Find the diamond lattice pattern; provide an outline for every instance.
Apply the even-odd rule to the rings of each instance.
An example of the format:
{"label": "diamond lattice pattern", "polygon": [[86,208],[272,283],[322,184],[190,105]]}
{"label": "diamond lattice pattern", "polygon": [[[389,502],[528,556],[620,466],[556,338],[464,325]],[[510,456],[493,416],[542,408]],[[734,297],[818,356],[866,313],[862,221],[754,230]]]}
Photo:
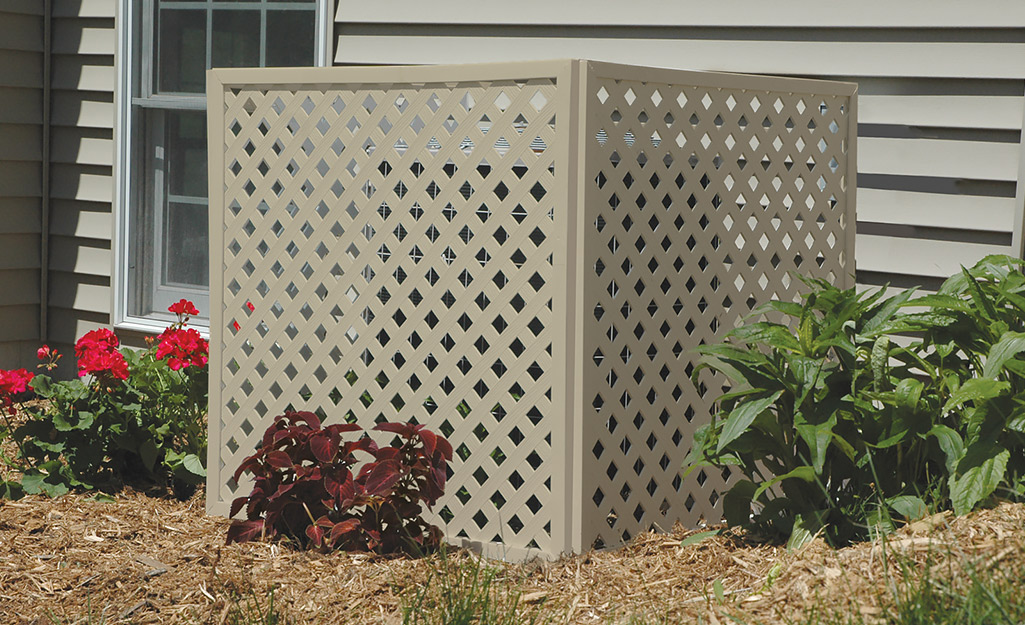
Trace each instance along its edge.
{"label": "diamond lattice pattern", "polygon": [[222,496],[229,499],[238,488],[229,477],[273,417],[290,405],[371,427],[377,420],[419,421],[448,436],[456,451],[447,495],[432,520],[458,529],[458,536],[544,550],[551,549],[551,523],[544,510],[551,497],[551,391],[544,374],[551,368],[551,286],[553,204],[554,80],[327,90],[239,90],[226,94],[225,286],[222,337],[225,360],[222,424]]}
{"label": "diamond lattice pattern", "polygon": [[[809,95],[813,82],[636,69],[588,62],[534,64],[520,73],[538,79],[471,81],[451,67],[452,82],[408,84],[408,73],[383,68],[380,84],[347,84],[341,69],[317,85],[227,83],[210,100],[223,102],[224,126],[211,132],[220,137],[224,170],[210,173],[224,188],[211,205],[225,208],[211,228],[212,258],[223,260],[219,322],[211,331],[217,363],[211,387],[211,439],[219,444],[209,477],[211,510],[220,511],[248,484],[235,484],[230,476],[274,417],[290,406],[370,426],[381,420],[418,421],[448,436],[456,451],[446,494],[432,514],[451,536],[495,546],[494,555],[548,555],[618,543],[650,528],[718,519],[719,501],[732,476],[703,470],[682,480],[682,465],[696,427],[705,421],[723,380],[708,376],[691,385],[695,346],[717,339],[764,300],[798,296],[790,271],[850,284],[852,201],[847,188],[851,95]],[[846,93],[834,84],[825,93]]]}
{"label": "diamond lattice pattern", "polygon": [[599,545],[616,544],[652,527],[669,528],[677,519],[692,526],[702,519],[718,520],[718,503],[731,474],[705,471],[681,480],[681,469],[696,427],[705,421],[724,380],[708,376],[696,389],[689,379],[697,360],[692,350],[697,345],[718,340],[756,306],[772,298],[795,299],[799,282],[792,281],[788,271],[840,281],[847,279],[845,248],[848,98],[663,84],[596,78],[588,87],[586,139],[591,143],[587,157],[586,310],[591,331],[585,332],[585,462],[593,466],[584,473],[584,536]]}

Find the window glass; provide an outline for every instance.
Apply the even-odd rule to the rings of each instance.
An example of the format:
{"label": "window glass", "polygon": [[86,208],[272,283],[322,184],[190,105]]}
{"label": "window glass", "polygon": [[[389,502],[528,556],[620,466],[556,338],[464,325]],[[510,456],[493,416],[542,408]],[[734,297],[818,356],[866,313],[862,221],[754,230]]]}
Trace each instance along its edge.
{"label": "window glass", "polygon": [[268,21],[267,30],[266,67],[289,67],[305,65],[304,60],[314,57],[315,25],[302,14],[289,12],[275,12],[274,19]]}
{"label": "window glass", "polygon": [[315,0],[151,0],[139,3],[134,25],[133,96],[130,117],[131,174],[127,218],[128,222],[127,313],[133,317],[167,319],[166,306],[183,297],[193,300],[205,315],[209,312],[209,275],[205,71],[212,67],[283,66],[314,66],[317,4]]}
{"label": "window glass", "polygon": [[[247,67],[260,66],[261,41],[260,37],[261,11],[241,10],[214,10],[213,15],[213,29],[215,36],[212,42],[212,67]],[[279,18],[274,17],[267,22],[269,23]]]}
{"label": "window glass", "polygon": [[158,13],[157,58],[157,91],[164,93],[201,93],[205,91],[206,47],[206,12],[201,10],[162,9]]}

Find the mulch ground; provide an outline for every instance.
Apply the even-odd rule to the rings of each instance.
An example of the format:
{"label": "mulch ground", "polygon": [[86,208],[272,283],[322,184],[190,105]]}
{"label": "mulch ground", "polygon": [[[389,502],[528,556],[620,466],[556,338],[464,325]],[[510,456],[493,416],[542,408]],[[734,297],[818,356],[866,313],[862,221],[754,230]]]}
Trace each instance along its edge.
{"label": "mulch ground", "polygon": [[[224,546],[227,520],[205,516],[202,490],[185,503],[126,490],[113,503],[90,500],[89,495],[73,494],[54,500],[38,497],[0,502],[0,623],[233,623],[237,610],[255,597],[265,604],[270,590],[290,623],[402,623],[402,610],[430,578],[438,581],[438,558],[416,559],[344,553],[322,554],[296,551],[281,542]],[[1006,504],[959,519],[942,514],[904,527],[882,544],[862,544],[835,552],[818,539],[796,554],[728,531],[693,544],[680,545],[692,532],[678,528],[671,533],[641,535],[626,547],[548,562],[498,564],[498,587],[518,589],[524,623],[533,612],[552,623],[624,623],[641,614],[648,622],[727,623],[732,615],[753,623],[780,623],[799,618],[814,606],[860,613],[869,622],[886,616],[888,586],[908,570],[929,566],[941,576],[951,561],[970,560],[979,568],[1025,567],[1025,506]],[[472,555],[458,552],[448,555],[448,566],[471,563]]]}

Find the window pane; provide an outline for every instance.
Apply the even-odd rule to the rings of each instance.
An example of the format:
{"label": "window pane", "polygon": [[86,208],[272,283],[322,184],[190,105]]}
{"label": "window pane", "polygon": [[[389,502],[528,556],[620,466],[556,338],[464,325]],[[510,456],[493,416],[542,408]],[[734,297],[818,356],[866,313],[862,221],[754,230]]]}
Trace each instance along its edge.
{"label": "window pane", "polygon": [[266,54],[266,67],[288,67],[313,65],[315,61],[314,45],[315,39],[315,13],[311,11],[298,11],[292,12],[268,11]]}
{"label": "window pane", "polygon": [[252,67],[260,65],[260,12],[245,10],[214,10],[213,17],[212,67]]}
{"label": "window pane", "polygon": [[164,286],[208,286],[208,214],[206,202],[197,204],[168,201],[165,221],[164,254]]}
{"label": "window pane", "polygon": [[158,14],[157,61],[157,91],[167,93],[205,93],[206,45],[206,12],[201,10],[185,10],[161,8]]}
{"label": "window pane", "polygon": [[201,111],[168,111],[166,115],[167,123],[167,139],[165,147],[165,156],[167,163],[168,194],[172,195],[205,198],[208,193],[207,180],[208,174],[206,136],[206,114]]}

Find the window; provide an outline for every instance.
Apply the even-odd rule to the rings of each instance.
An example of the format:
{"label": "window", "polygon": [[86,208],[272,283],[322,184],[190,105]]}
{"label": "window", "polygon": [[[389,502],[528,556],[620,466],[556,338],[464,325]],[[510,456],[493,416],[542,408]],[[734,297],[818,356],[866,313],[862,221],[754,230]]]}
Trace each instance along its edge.
{"label": "window", "polygon": [[325,60],[323,27],[327,11],[323,0],[123,0],[122,14],[132,30],[123,37],[125,71],[122,75],[123,92],[131,95],[123,105],[125,136],[122,146],[122,198],[118,262],[124,265],[116,268],[119,296],[115,321],[123,325],[163,324],[169,317],[167,306],[183,297],[195,302],[204,315],[209,311],[208,268],[208,227],[205,71],[210,67],[313,66]]}

